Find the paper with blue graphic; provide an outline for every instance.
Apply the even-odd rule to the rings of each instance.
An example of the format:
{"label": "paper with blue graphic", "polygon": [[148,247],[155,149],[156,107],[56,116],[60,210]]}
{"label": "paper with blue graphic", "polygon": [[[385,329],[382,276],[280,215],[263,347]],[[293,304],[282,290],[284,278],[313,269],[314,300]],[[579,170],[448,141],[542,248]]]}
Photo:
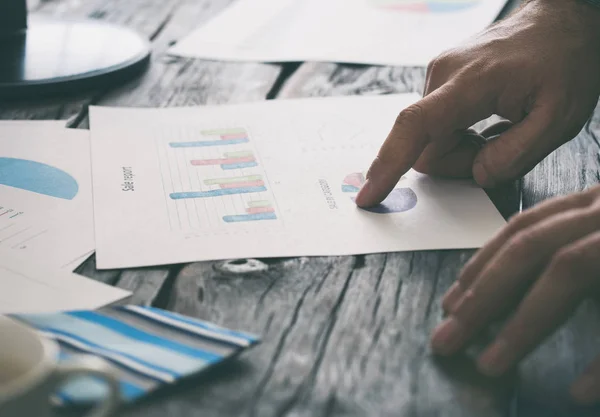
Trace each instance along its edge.
{"label": "paper with blue graphic", "polygon": [[401,110],[420,98],[415,93],[389,96],[321,98],[168,109],[144,109],[92,107],[90,113],[96,235],[97,265],[104,269],[236,258],[341,255],[403,251],[472,248],[481,246],[504,225],[505,221],[483,190],[471,181],[442,180],[411,171],[403,177],[381,205],[368,209],[358,209],[353,200],[365,181],[365,173]]}
{"label": "paper with blue graphic", "polygon": [[[43,335],[59,343],[61,360],[68,360],[74,355],[95,355],[107,361],[110,367],[120,379],[122,396],[125,401],[131,402],[164,386],[174,384],[179,380],[199,373],[259,343],[258,337],[244,332],[236,331],[207,322],[156,308],[129,305],[116,307],[109,307],[96,311],[82,310],[45,314],[10,315],[15,319],[38,330]],[[83,404],[96,401],[106,394],[106,387],[99,381],[92,378],[84,378],[67,385],[56,397],[62,404]]]}
{"label": "paper with blue graphic", "polygon": [[55,269],[73,270],[85,257],[92,253],[94,248],[93,211],[91,178],[89,132],[55,127],[51,124],[36,122],[2,122],[0,126],[0,259],[13,258]]}

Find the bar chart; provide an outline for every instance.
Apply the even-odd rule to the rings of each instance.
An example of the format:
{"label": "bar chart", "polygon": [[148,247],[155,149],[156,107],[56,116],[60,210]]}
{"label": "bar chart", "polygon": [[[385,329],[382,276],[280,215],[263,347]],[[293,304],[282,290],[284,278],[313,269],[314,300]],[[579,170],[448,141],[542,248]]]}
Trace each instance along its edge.
{"label": "bar chart", "polygon": [[163,186],[167,200],[166,205],[172,229],[198,231],[196,230],[214,231],[246,223],[278,220],[276,204],[257,151],[251,139],[248,129],[242,127],[210,129],[196,129],[187,127],[176,133],[171,133],[173,140],[157,143],[157,152],[161,166]]}

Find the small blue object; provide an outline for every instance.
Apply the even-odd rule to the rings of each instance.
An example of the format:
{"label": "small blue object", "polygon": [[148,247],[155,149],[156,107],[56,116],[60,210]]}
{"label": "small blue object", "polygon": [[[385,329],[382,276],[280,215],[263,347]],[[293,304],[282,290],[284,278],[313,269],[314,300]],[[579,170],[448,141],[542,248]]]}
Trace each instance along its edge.
{"label": "small blue object", "polygon": [[256,213],[254,214],[237,215],[223,216],[223,220],[228,223],[245,222],[251,221],[272,220],[278,219],[275,213]]}
{"label": "small blue object", "polygon": [[398,188],[393,190],[383,202],[373,207],[363,208],[366,211],[377,214],[390,214],[406,212],[412,209],[417,205],[418,199],[414,191],[410,188]]}
{"label": "small blue object", "polygon": [[221,165],[222,170],[229,170],[246,168],[250,168],[258,166],[258,162],[242,162],[244,163],[226,164]]}

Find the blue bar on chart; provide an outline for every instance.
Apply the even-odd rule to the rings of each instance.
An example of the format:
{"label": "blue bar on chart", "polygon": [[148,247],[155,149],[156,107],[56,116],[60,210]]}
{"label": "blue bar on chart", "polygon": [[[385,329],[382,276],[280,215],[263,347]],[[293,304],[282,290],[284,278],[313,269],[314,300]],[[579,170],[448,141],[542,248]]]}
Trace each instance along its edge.
{"label": "blue bar on chart", "polygon": [[249,187],[229,188],[225,188],[205,191],[191,192],[179,192],[170,194],[170,198],[175,200],[184,199],[208,198],[213,197],[218,197],[230,195],[251,193],[264,192],[268,189],[264,186],[260,186],[258,187]]}
{"label": "blue bar on chart", "polygon": [[251,221],[270,220],[276,220],[277,218],[276,213],[258,213],[256,214],[232,215],[223,217],[223,220],[228,223],[247,222]]}

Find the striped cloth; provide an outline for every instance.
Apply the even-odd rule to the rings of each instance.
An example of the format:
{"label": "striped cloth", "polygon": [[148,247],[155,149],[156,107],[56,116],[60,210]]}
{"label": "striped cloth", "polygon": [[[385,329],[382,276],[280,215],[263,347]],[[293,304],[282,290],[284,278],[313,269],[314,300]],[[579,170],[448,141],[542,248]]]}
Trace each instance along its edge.
{"label": "striped cloth", "polygon": [[[219,327],[210,323],[151,307],[127,306],[115,306],[96,311],[75,311],[46,314],[13,314],[8,316],[38,330],[41,334],[58,342],[60,349],[60,360],[67,360],[76,354],[91,354],[104,358],[120,378],[123,401],[133,401],[166,384],[172,384],[181,379],[200,372],[260,342],[255,336]],[[98,401],[106,394],[106,387],[102,382],[91,377],[77,379],[66,385],[57,395],[58,403],[83,405]]]}

